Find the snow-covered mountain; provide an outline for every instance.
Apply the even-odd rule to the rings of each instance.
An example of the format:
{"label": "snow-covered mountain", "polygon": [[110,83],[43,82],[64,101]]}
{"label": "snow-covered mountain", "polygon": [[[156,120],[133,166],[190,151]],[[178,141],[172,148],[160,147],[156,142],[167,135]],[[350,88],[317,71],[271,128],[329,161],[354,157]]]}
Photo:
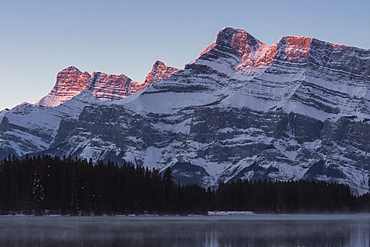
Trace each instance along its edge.
{"label": "snow-covered mountain", "polygon": [[224,27],[217,36],[216,41],[204,50],[198,58],[180,70],[168,67],[157,61],[143,83],[133,82],[125,76],[111,76],[101,73],[85,74],[70,66],[58,74],[57,82],[52,92],[35,105],[23,104],[0,114],[0,156],[11,154],[20,156],[30,153],[46,153],[54,155],[69,155],[96,160],[130,161],[137,164],[162,169],[172,167],[176,181],[183,183],[197,183],[208,186],[239,179],[260,179],[283,180],[301,179],[333,181],[350,185],[354,193],[361,194],[369,192],[370,176],[370,146],[368,141],[370,137],[370,50],[328,43],[312,38],[290,36],[284,37],[269,47],[243,30]]}

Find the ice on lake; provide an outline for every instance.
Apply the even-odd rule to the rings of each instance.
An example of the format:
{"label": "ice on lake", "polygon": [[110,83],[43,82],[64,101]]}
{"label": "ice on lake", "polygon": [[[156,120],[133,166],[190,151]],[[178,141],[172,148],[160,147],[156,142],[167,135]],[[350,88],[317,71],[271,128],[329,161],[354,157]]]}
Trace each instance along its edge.
{"label": "ice on lake", "polygon": [[370,246],[370,214],[346,215],[256,215],[207,216],[167,217],[48,217],[0,216],[0,246],[90,246],[133,246],[137,247],[156,246],[173,246],[180,247],[193,246],[206,247],[255,246]]}

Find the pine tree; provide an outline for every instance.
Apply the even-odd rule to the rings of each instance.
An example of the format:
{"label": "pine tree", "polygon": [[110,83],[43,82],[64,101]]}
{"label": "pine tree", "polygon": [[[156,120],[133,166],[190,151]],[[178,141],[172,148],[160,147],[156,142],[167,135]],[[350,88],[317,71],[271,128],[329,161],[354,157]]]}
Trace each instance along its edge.
{"label": "pine tree", "polygon": [[164,171],[163,176],[163,193],[164,191],[163,198],[163,209],[168,212],[172,213],[174,209],[174,190],[175,188],[173,180],[172,172],[171,168],[168,168]]}
{"label": "pine tree", "polygon": [[34,173],[34,177],[32,190],[33,198],[35,213],[36,216],[43,215],[43,204],[45,196],[44,193],[44,189],[42,185],[41,171],[39,167],[37,167]]}

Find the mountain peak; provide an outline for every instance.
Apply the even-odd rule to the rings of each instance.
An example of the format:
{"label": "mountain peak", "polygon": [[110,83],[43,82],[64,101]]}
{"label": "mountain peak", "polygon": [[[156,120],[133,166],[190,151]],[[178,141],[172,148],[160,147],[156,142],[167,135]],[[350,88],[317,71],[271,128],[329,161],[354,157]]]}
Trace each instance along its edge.
{"label": "mountain peak", "polygon": [[82,71],[80,71],[77,67],[73,66],[70,66],[66,68],[61,71],[62,73],[62,71],[65,72],[71,72],[69,73],[73,72],[82,73]]}
{"label": "mountain peak", "polygon": [[229,27],[225,27],[220,31],[219,32],[217,35],[215,43],[221,45],[229,45],[229,44],[231,41],[233,36],[239,33],[243,35],[248,35],[248,33],[246,31]]}
{"label": "mountain peak", "polygon": [[229,27],[226,27],[220,31],[217,35],[216,42],[214,43],[221,45],[231,46],[239,50],[239,51],[243,51],[246,47],[253,47],[264,44],[247,32],[241,29],[237,29]]}
{"label": "mountain peak", "polygon": [[311,48],[311,44],[313,40],[313,38],[297,36],[283,36],[283,37],[279,39],[276,43],[271,46],[271,51],[272,49],[275,53],[275,58],[281,59],[282,60],[286,60],[294,62],[304,61],[308,58],[309,52]]}
{"label": "mountain peak", "polygon": [[35,104],[46,107],[51,107],[59,105],[70,99],[78,94],[87,87],[87,83],[91,76],[88,72],[82,72],[74,66],[71,66],[64,69],[57,74],[56,83],[55,85],[49,94]]}
{"label": "mountain peak", "polygon": [[309,37],[295,36],[283,36],[274,44],[271,46],[276,46],[279,48],[284,49],[288,49],[303,50],[308,51],[310,48],[312,41],[313,43],[313,38]]}
{"label": "mountain peak", "polygon": [[161,61],[158,60],[153,64],[151,72],[148,73],[143,84],[147,86],[152,84],[157,83],[166,79],[172,75],[174,73],[180,70],[180,69],[168,66],[167,66]]}
{"label": "mountain peak", "polygon": [[200,63],[204,63],[204,61],[211,61],[215,59],[220,59],[222,56],[222,60],[228,59],[229,65],[232,70],[236,70],[240,73],[248,73],[252,70],[259,67],[264,66],[268,63],[266,62],[260,63],[257,61],[262,59],[269,47],[257,39],[247,32],[241,29],[237,29],[229,27],[226,27],[217,34],[216,41],[205,49],[200,55],[198,62]]}
{"label": "mountain peak", "polygon": [[153,68],[155,65],[156,67],[161,66],[165,66],[164,62],[163,62],[159,60],[158,60],[153,64]]}

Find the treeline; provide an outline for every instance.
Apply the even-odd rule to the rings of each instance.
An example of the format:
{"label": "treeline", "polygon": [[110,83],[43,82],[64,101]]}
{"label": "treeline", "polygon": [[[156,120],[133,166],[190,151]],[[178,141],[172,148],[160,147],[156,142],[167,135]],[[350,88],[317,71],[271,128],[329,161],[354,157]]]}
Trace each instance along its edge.
{"label": "treeline", "polygon": [[46,156],[28,157],[21,160],[13,157],[5,159],[0,163],[0,209],[2,214],[17,213],[33,214],[40,215],[46,212],[54,214],[89,215],[103,215],[154,213],[159,214],[192,213],[202,213],[206,211],[206,205],[200,206],[198,197],[205,197],[205,189],[198,186],[175,186],[170,168],[160,174],[157,170],[134,166],[127,164],[120,166],[112,162],[105,163],[99,162],[95,165],[90,161],[79,159],[63,158]]}
{"label": "treeline", "polygon": [[284,182],[250,181],[241,181],[224,184],[220,184],[216,190],[205,189],[197,185],[178,185],[174,183],[170,168],[159,174],[158,170],[134,166],[127,164],[120,166],[112,162],[105,163],[99,162],[95,165],[90,161],[79,159],[53,157],[45,155],[36,157],[27,157],[21,160],[13,157],[5,159],[0,163],[0,214],[16,214],[20,213],[41,215],[46,213],[57,214],[82,215],[153,214],[205,214],[209,211],[242,210],[258,212],[283,213],[359,212],[369,212],[370,196],[366,195],[358,197],[351,194],[348,186],[321,182],[296,181]]}
{"label": "treeline", "polygon": [[240,181],[227,184],[220,184],[216,192],[216,208],[231,210],[251,210],[257,212],[292,213],[310,213],[333,212],[352,212],[361,210],[358,198],[351,194],[349,187],[341,184],[328,183],[324,182],[316,182],[300,180],[298,181],[277,182],[257,181]]}

